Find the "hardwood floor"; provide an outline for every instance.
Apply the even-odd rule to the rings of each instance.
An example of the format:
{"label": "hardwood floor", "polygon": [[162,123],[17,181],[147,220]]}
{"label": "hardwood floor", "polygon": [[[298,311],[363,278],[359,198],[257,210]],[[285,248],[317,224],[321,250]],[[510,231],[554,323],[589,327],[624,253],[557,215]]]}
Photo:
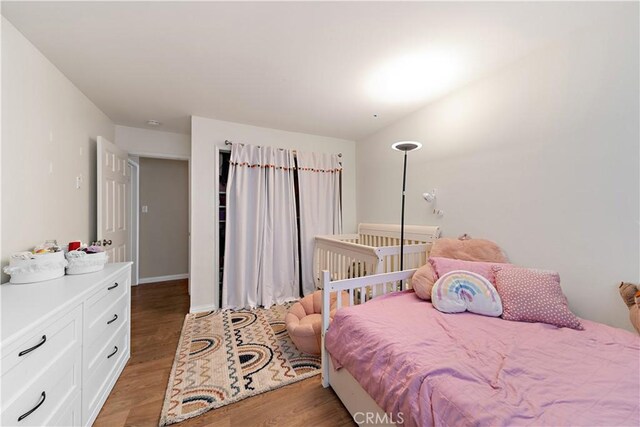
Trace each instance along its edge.
{"label": "hardwood floor", "polygon": [[[122,426],[157,426],[169,376],[185,316],[189,309],[189,300],[186,280],[141,285],[132,288],[132,310],[131,357],[99,415],[94,425],[111,427]],[[355,426],[354,422],[333,391],[322,387],[318,376],[217,409],[175,425],[180,426],[243,426],[266,425],[289,426]]]}

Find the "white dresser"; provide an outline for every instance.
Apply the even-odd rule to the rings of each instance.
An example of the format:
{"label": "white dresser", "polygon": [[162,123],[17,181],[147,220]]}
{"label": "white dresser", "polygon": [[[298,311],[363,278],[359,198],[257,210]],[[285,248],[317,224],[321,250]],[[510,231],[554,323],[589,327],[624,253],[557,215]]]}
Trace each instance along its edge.
{"label": "white dresser", "polygon": [[68,276],[45,282],[23,285],[0,285],[1,323],[0,348],[1,355],[0,376],[0,426],[68,426],[91,425],[94,421],[130,356],[130,291],[131,263],[108,264],[101,272],[82,275]]}

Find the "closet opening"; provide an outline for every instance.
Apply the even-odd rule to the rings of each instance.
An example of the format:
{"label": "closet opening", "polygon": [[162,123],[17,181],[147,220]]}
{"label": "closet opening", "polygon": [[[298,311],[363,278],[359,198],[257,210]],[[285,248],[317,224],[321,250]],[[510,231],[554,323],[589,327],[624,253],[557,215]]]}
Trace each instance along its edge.
{"label": "closet opening", "polygon": [[[297,275],[298,284],[296,292],[298,298],[309,292],[309,274],[305,275],[303,267],[303,259],[309,259],[305,255],[305,250],[308,254],[309,244],[304,242],[310,241],[309,237],[318,234],[325,234],[340,233],[342,220],[342,173],[341,162],[337,162],[339,155],[335,158],[336,162],[332,166],[321,166],[317,168],[313,168],[308,165],[309,161],[304,159],[300,160],[299,153],[293,150],[292,161],[292,193],[295,204],[295,224],[297,235],[294,251],[297,255]],[[231,169],[231,151],[217,149],[218,186],[217,191],[218,213],[218,223],[217,272],[218,276],[217,297],[217,307],[223,307],[223,293],[225,274],[225,257],[230,256],[226,253],[226,244],[229,237],[226,226],[235,219],[230,217],[229,202],[235,194],[227,194]],[[302,211],[307,212],[305,219],[307,224],[316,222],[309,217],[309,205],[314,206],[318,203],[324,208],[327,204],[325,197],[335,197],[334,204],[338,209],[333,213],[334,226],[324,233],[310,233],[307,225],[307,240],[303,239],[303,225]],[[313,187],[311,192],[307,191],[301,199],[301,187],[308,189],[308,177],[304,174],[335,174],[334,186]],[[309,194],[317,194],[318,201],[314,196],[309,197]],[[306,210],[302,209],[302,203],[306,203]],[[332,191],[334,196],[326,196]],[[326,153],[319,156],[331,156]],[[232,276],[228,276],[227,280],[232,280]],[[301,173],[304,177],[301,184]],[[258,167],[256,164],[249,167]],[[311,285],[315,288],[315,282]],[[309,261],[304,261],[306,265]],[[332,216],[329,212],[328,217]]]}
{"label": "closet opening", "polygon": [[218,254],[219,261],[218,265],[219,269],[218,274],[218,307],[222,307],[222,291],[224,268],[225,246],[226,239],[225,238],[225,231],[227,217],[226,214],[226,191],[228,179],[231,153],[230,150],[220,150],[218,154],[219,158],[219,181],[218,196],[219,244]]}

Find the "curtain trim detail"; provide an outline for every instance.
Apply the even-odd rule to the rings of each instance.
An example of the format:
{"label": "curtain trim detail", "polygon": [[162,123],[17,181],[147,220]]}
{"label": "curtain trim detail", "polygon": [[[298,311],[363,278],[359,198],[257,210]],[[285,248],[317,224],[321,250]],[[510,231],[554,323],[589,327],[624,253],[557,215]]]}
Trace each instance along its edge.
{"label": "curtain trim detail", "polygon": [[295,167],[275,166],[277,165],[269,164],[265,165],[257,164],[250,164],[247,162],[236,162],[230,161],[229,163],[234,166],[238,166],[252,168],[258,168],[271,169],[269,168],[280,170],[295,170]]}
{"label": "curtain trim detail", "polygon": [[278,166],[271,164],[264,165],[258,164],[251,164],[247,162],[236,162],[230,161],[230,165],[252,168],[263,168],[267,169],[271,168],[281,170],[293,170],[308,171],[322,173],[338,173],[342,171],[342,168],[329,169],[325,169],[293,167]]}
{"label": "curtain trim detail", "polygon": [[308,167],[299,167],[298,170],[325,173],[338,173],[342,171],[342,168],[328,169],[306,168]]}

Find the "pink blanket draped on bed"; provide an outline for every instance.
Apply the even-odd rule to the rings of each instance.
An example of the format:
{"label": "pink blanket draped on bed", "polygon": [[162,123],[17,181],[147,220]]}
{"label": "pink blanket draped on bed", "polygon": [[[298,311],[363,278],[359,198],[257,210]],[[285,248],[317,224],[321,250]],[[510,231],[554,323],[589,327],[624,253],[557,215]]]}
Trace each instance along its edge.
{"label": "pink blanket draped on bed", "polygon": [[395,414],[402,412],[406,426],[517,425],[553,426],[568,425],[610,426],[621,425],[638,426],[640,421],[640,338],[629,332],[584,320],[585,331],[579,331],[537,323],[514,322],[467,313],[445,314],[434,309],[430,303],[417,298],[413,292],[402,292],[377,298],[362,305],[338,310],[326,336],[326,346],[337,365],[346,368],[384,410]]}

